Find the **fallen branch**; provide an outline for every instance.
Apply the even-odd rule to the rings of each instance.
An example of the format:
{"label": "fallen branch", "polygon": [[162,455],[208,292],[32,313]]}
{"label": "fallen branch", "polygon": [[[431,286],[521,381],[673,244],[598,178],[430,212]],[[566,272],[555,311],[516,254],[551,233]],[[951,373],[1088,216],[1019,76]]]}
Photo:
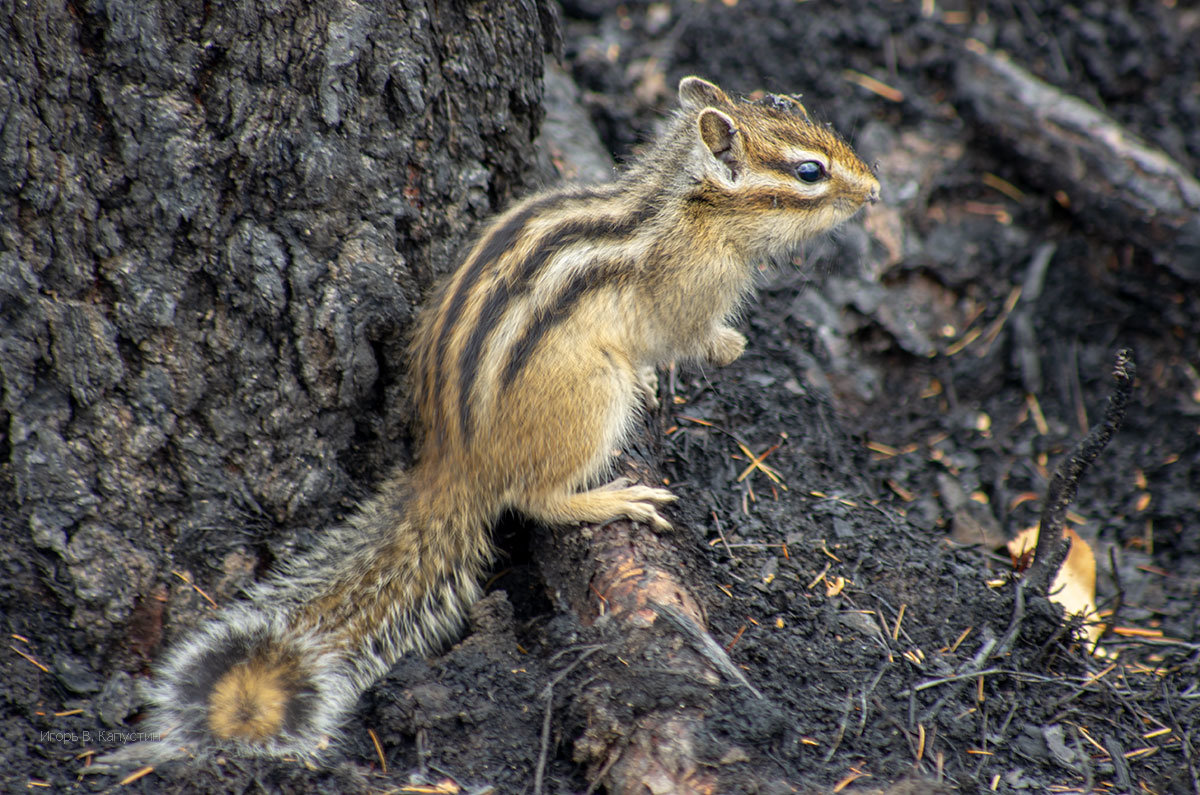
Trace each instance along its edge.
{"label": "fallen branch", "polygon": [[979,42],[970,41],[960,61],[956,76],[958,103],[979,125],[982,135],[1017,154],[1014,163],[1025,179],[1054,195],[1059,204],[1086,221],[1097,232],[1118,243],[1134,242],[1183,279],[1200,282],[1200,183],[1162,150],[1142,141],[1097,108],[1046,83]]}
{"label": "fallen branch", "polygon": [[[696,582],[684,582],[690,555],[686,533],[660,532],[625,520],[546,534],[541,570],[551,590],[564,600],[584,625],[604,625],[604,635],[610,638],[605,658],[629,662],[630,667],[589,662],[597,674],[571,693],[568,708],[583,716],[586,729],[575,740],[575,760],[588,768],[592,785],[613,793],[672,792],[716,793],[716,775],[710,761],[698,757],[709,692],[729,691],[724,682],[756,692],[720,646],[708,635],[703,607],[693,592]],[[619,701],[655,704],[654,680],[643,675],[645,670],[670,672],[698,685],[690,702],[685,697],[670,707],[631,713]],[[623,455],[619,473],[643,483],[662,483],[653,467],[654,453]],[[655,432],[647,427],[640,442],[653,447]],[[630,694],[628,698],[613,700],[613,689]]]}
{"label": "fallen branch", "polygon": [[[583,722],[585,729],[574,738],[574,760],[587,768],[592,787],[612,793],[715,793],[722,790],[718,776],[721,766],[748,759],[746,751],[733,745],[718,749],[705,723],[718,700],[763,698],[742,669],[731,660],[728,651],[709,634],[701,597],[707,584],[714,594],[693,535],[684,528],[660,531],[626,520],[565,530],[541,530],[539,564],[544,578],[555,598],[565,603],[583,624],[598,629],[604,651],[587,659],[588,676],[572,689],[554,687],[565,695],[555,707]],[[617,473],[644,484],[662,485],[661,475],[655,469],[661,438],[657,423],[651,418],[619,459]],[[664,699],[663,678],[678,682]],[[550,725],[543,724],[543,744],[549,745]]]}
{"label": "fallen branch", "polygon": [[[671,549],[671,539],[629,522],[618,522],[597,530],[592,542],[591,590],[596,596],[584,620],[601,618],[616,623],[624,638],[623,651],[644,659],[657,659],[663,667],[715,687],[722,680],[708,656],[696,650],[695,637],[708,634],[701,605],[677,576],[687,568],[679,564],[683,556]],[[602,783],[610,793],[640,793],[653,783],[649,791],[716,792],[715,775],[696,756],[697,742],[705,715],[700,704],[656,712],[641,717],[619,745],[599,746],[590,741],[597,735],[589,730],[576,749],[576,761],[589,761],[594,769],[604,771]],[[688,644],[668,652],[661,631],[645,632],[657,622],[678,633],[680,625],[691,624],[691,630],[681,633]],[[592,729],[604,727],[608,719],[603,708],[592,710]],[[714,641],[700,647],[725,653]]]}

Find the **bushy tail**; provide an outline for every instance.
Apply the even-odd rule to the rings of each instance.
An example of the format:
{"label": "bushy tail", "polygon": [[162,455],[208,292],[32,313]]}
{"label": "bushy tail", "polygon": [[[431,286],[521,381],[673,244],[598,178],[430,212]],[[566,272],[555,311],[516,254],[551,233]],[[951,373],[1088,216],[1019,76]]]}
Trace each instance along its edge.
{"label": "bushy tail", "polygon": [[259,603],[237,604],[187,638],[166,657],[154,681],[145,690],[153,709],[147,727],[148,733],[182,752],[193,753],[221,749],[249,755],[313,755],[322,749],[358,695],[339,655],[331,653],[317,634],[296,631],[287,613]]}
{"label": "bushy tail", "polygon": [[330,531],[316,548],[251,590],[248,600],[227,609],[168,654],[147,694],[153,706],[148,732],[159,734],[168,747],[192,753],[221,749],[247,756],[314,756],[323,751],[363,690],[389,669],[402,653],[431,651],[459,632],[467,609],[479,596],[478,576],[490,555],[487,521],[476,513],[412,494],[407,479],[397,475],[380,496],[367,503],[348,524]]}

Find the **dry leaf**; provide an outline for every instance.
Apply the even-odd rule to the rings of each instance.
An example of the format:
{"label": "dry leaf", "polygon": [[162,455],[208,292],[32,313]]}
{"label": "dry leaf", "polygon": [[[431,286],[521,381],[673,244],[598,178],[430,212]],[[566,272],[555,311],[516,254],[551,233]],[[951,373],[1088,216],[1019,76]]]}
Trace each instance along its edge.
{"label": "dry leaf", "polygon": [[[1096,566],[1095,557],[1090,545],[1073,530],[1068,528],[1064,531],[1070,540],[1070,547],[1066,558],[1051,588],[1050,600],[1060,604],[1069,615],[1083,615],[1085,619],[1084,631],[1093,645],[1101,635],[1103,628],[1100,622],[1095,601]],[[1008,543],[1008,550],[1015,560],[1019,560],[1027,552],[1031,553],[1036,548],[1038,537],[1038,526],[1024,530]]]}

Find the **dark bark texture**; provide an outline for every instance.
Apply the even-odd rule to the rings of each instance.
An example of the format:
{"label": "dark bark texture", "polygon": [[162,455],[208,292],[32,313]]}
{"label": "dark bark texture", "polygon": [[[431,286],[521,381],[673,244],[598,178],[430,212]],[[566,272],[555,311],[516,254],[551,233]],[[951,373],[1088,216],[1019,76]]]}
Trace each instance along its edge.
{"label": "dark bark texture", "polygon": [[[468,231],[527,183],[541,111],[543,51],[558,40],[554,13],[535,4],[297,2],[221,3],[114,0],[99,2],[4,3],[0,15],[0,509],[6,554],[3,600],[7,605],[43,604],[93,670],[133,669],[152,657],[162,633],[164,600],[187,624],[204,604],[171,570],[202,575],[224,602],[261,567],[318,531],[404,452],[403,347],[407,325],[428,286],[450,267]],[[37,625],[13,611],[8,631],[32,633]]]}

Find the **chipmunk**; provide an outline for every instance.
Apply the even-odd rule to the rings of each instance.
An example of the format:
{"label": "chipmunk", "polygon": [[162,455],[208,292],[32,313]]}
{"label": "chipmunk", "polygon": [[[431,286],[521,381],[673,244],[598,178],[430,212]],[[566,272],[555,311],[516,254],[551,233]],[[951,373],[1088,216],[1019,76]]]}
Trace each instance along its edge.
{"label": "chipmunk", "polygon": [[750,292],[755,263],[790,252],[805,239],[836,226],[879,197],[880,184],[850,146],[828,127],[813,122],[796,97],[770,95],[757,102],[732,99],[711,82],[688,76],[679,84],[680,109],[663,136],[612,185],[556,188],[521,201],[490,223],[459,268],[437,293],[417,324],[411,347],[411,374],[419,424],[419,453],[412,469],[394,473],[345,525],[331,529],[314,550],[286,564],[168,654],[148,692],[153,708],[146,731],[163,735],[161,756],[221,749],[247,755],[316,757],[325,748],[361,694],[404,653],[430,653],[457,636],[492,556],[490,528],[506,508],[546,524],[598,523],[622,517],[667,528],[659,509],[676,498],[671,492],[619,479],[597,486],[645,402],[655,403],[657,365],[686,358],[726,365],[742,355],[747,339],[728,324]]}

